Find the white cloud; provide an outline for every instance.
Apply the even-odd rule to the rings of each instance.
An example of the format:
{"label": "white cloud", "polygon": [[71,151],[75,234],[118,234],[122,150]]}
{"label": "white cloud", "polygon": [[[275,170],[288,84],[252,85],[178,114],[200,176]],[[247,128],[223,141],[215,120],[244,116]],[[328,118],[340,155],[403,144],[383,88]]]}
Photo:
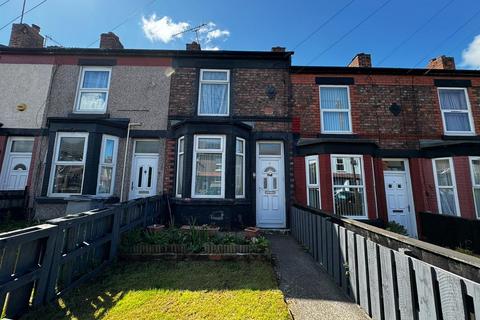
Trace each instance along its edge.
{"label": "white cloud", "polygon": [[208,46],[204,49],[206,50],[215,51],[217,51],[221,49],[217,46]]}
{"label": "white cloud", "polygon": [[224,37],[228,37],[230,36],[230,32],[227,30],[214,29],[214,30],[208,32],[206,37],[208,42],[218,38]]}
{"label": "white cloud", "polygon": [[475,68],[480,68],[480,35],[477,35],[465,50],[463,50],[462,55],[463,60],[462,62],[462,66],[470,67]]}
{"label": "white cloud", "polygon": [[170,17],[166,16],[161,18],[157,18],[156,14],[152,14],[149,18],[142,17],[142,28],[147,38],[151,41],[161,41],[167,43],[171,41],[175,38],[181,38],[183,35],[175,35],[190,27],[189,23],[185,22],[181,22],[175,23]]}

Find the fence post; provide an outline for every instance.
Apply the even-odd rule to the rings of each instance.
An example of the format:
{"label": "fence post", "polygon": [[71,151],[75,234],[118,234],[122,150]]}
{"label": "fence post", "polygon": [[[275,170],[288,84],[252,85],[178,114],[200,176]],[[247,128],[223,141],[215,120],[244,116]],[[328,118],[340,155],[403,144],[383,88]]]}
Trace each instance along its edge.
{"label": "fence post", "polygon": [[110,261],[114,260],[117,255],[118,249],[118,247],[120,243],[120,227],[122,215],[122,213],[124,206],[122,203],[112,205],[114,208],[113,220],[112,231],[112,240],[110,246],[110,252],[109,259]]}

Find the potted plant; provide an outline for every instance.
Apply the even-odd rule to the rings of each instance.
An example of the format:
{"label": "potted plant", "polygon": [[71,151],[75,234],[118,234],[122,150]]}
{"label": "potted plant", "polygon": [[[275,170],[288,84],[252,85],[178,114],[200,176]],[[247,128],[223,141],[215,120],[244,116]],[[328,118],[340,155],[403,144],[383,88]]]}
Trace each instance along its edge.
{"label": "potted plant", "polygon": [[256,227],[248,227],[244,229],[245,235],[246,238],[248,239],[257,238],[260,234],[260,229]]}

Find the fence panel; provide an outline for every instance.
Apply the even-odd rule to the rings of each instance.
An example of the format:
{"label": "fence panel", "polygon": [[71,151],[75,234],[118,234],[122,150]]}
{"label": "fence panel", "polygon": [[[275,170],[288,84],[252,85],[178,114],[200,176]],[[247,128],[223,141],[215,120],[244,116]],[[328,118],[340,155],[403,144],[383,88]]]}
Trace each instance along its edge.
{"label": "fence panel", "polygon": [[[292,214],[307,217],[311,215],[317,218],[302,220],[307,224],[315,224],[316,230],[313,241],[318,251],[318,262],[332,277],[343,290],[347,293],[374,319],[473,319],[480,320],[480,283],[475,282],[409,255],[409,252],[402,249],[395,250],[376,242],[381,233],[369,238],[359,234],[357,230],[346,223],[339,225],[343,220],[332,217],[326,217],[324,213],[318,215],[308,210],[296,207]],[[297,240],[303,237],[302,231],[309,229],[308,225],[294,234]],[[296,223],[297,219],[292,219],[292,224]],[[292,225],[292,231],[298,226]]]}

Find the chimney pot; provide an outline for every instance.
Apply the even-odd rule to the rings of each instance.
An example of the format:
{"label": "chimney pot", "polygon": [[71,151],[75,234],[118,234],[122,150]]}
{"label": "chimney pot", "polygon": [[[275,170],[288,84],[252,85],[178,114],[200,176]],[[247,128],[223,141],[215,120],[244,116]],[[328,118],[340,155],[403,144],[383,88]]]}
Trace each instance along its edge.
{"label": "chimney pot", "polygon": [[191,42],[193,43],[187,43],[186,46],[186,50],[189,51],[201,51],[201,45],[195,41]]}
{"label": "chimney pot", "polygon": [[44,42],[44,37],[40,35],[40,26],[32,24],[32,27],[27,24],[12,24],[12,29],[9,44],[10,47],[23,48],[43,48]]}
{"label": "chimney pot", "polygon": [[100,37],[100,48],[103,49],[122,49],[124,48],[119,38],[116,34],[112,32],[107,32],[109,33],[102,33]]}
{"label": "chimney pot", "polygon": [[273,52],[285,52],[286,50],[286,48],[284,47],[278,46],[274,46],[276,47],[272,47],[271,50]]}
{"label": "chimney pot", "polygon": [[359,53],[355,55],[355,56],[352,60],[348,65],[348,67],[352,67],[371,68],[372,66],[371,59],[371,55],[369,54],[363,53]]}
{"label": "chimney pot", "polygon": [[455,64],[454,57],[448,57],[444,55],[434,58],[432,58],[429,62],[427,66],[428,69],[438,69],[451,70],[455,70],[456,68]]}

